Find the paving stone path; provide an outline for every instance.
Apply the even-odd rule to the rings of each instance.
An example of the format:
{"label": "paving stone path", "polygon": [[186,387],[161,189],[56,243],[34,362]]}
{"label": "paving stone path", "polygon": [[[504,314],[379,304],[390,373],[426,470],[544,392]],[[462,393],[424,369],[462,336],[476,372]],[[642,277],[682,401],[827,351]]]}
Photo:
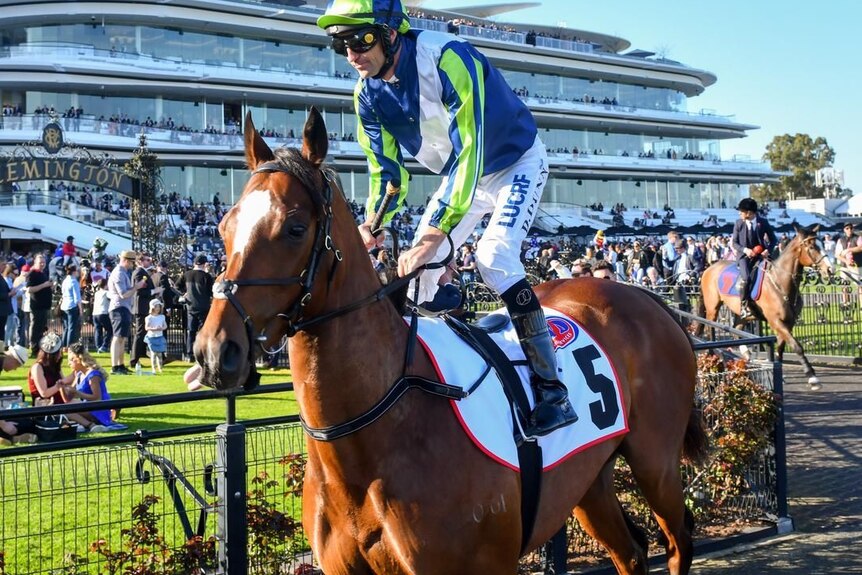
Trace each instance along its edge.
{"label": "paving stone path", "polygon": [[[803,372],[797,366],[785,364],[785,416],[787,443],[789,511],[796,527],[793,533],[695,559],[692,574],[707,575],[862,574],[862,370],[850,368],[820,367],[817,373],[824,385],[818,393],[809,391]],[[665,569],[656,567],[652,573],[666,573]]]}

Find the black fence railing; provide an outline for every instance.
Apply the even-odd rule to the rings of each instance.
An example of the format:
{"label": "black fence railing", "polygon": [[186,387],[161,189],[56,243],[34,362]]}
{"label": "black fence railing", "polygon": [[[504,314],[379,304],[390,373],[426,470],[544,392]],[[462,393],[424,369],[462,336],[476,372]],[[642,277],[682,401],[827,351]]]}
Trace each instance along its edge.
{"label": "black fence railing", "polygon": [[[306,441],[295,416],[236,422],[236,404],[247,396],[289,391],[291,384],[264,385],[254,391],[230,393],[206,391],[81,404],[0,411],[0,419],[55,417],[75,411],[111,408],[130,410],[140,407],[224,398],[226,423],[151,432],[146,431],[64,442],[21,446],[0,451],[0,546],[7,574],[100,573],[107,568],[109,553],[121,550],[128,537],[122,530],[141,530],[143,520],[132,518],[132,509],[148,511],[151,520],[148,529],[156,529],[165,557],[187,553],[189,537],[200,536],[210,547],[212,558],[206,573],[292,573],[312,562],[308,543],[299,526],[302,502],[297,491]],[[787,516],[783,421],[780,417],[768,446],[747,469],[745,493],[722,504],[723,517],[770,523]],[[572,521],[569,525],[565,554],[546,549],[524,558],[524,567],[561,573],[567,557],[605,556],[598,546]],[[781,394],[781,365],[767,361],[750,363],[746,375],[763,388]],[[702,375],[698,383],[698,399],[704,406],[715,400],[721,374]],[[692,468],[687,470],[688,496],[694,500],[711,497]],[[261,525],[278,525],[280,537],[259,537]],[[727,342],[697,344],[699,349],[727,348]],[[642,525],[650,525],[648,513],[634,517]],[[751,338],[748,343],[775,341],[771,338]],[[721,414],[708,425],[722,426]]]}

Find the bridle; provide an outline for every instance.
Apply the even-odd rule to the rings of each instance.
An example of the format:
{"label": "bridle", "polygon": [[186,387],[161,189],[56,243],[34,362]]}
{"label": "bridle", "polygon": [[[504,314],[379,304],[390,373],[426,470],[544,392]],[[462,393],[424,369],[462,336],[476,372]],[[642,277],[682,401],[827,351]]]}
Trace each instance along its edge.
{"label": "bridle", "polygon": [[[301,330],[330,320],[386,298],[409,282],[426,268],[421,268],[410,274],[396,279],[369,296],[321,315],[305,319],[303,312],[311,300],[315,280],[326,252],[331,252],[333,256],[328,282],[332,282],[336,270],[343,257],[341,251],[335,247],[331,234],[333,215],[332,207],[333,187],[338,188],[338,184],[327,170],[320,169],[323,182],[322,194],[316,194],[303,183],[318,211],[318,224],[311,252],[304,268],[298,275],[284,278],[248,279],[230,279],[223,277],[214,284],[213,293],[215,299],[227,299],[242,318],[249,344],[247,358],[250,368],[249,375],[243,386],[246,390],[254,389],[259,383],[260,376],[255,367],[254,342],[262,347],[267,338],[264,330],[258,333],[251,316],[247,313],[236,295],[239,287],[266,286],[286,286],[298,284],[301,289],[299,295],[286,311],[275,315],[286,324],[285,337],[291,337]],[[282,172],[293,176],[297,175],[278,161],[268,161],[257,167],[251,174]]]}
{"label": "bridle", "polygon": [[[261,375],[255,370],[254,353],[254,342],[262,346],[267,338],[264,331],[257,333],[252,317],[247,313],[236,295],[239,287],[256,286],[286,286],[298,284],[300,288],[300,294],[285,312],[278,313],[276,317],[285,321],[287,325],[287,337],[291,336],[309,323],[301,318],[304,310],[311,300],[311,292],[325,252],[332,252],[333,258],[330,276],[331,281],[337,267],[342,260],[342,253],[334,246],[331,234],[333,216],[332,209],[332,187],[334,181],[326,170],[320,170],[323,181],[322,195],[314,194],[309,189],[309,194],[318,212],[318,223],[314,241],[309,258],[304,268],[298,275],[284,278],[250,279],[230,279],[223,277],[213,285],[213,295],[215,299],[225,299],[231,303],[242,319],[249,342],[247,358],[250,366],[249,376],[243,386],[247,390],[252,389],[258,385]],[[282,172],[291,175],[295,175],[289,169],[277,161],[269,161],[258,166],[251,174]]]}
{"label": "bridle", "polygon": [[[789,275],[793,287],[793,291],[799,291],[799,281],[795,273],[779,268],[775,265],[770,265],[767,270],[767,276],[775,289],[781,294],[784,301],[789,301],[790,297],[774,278],[774,275],[778,270]],[[802,240],[805,253],[812,262],[810,266],[802,266],[807,267],[817,268],[820,264],[827,256],[825,253],[819,251],[820,257],[816,259],[812,256],[812,247],[806,240]],[[798,256],[795,261],[799,262]]]}

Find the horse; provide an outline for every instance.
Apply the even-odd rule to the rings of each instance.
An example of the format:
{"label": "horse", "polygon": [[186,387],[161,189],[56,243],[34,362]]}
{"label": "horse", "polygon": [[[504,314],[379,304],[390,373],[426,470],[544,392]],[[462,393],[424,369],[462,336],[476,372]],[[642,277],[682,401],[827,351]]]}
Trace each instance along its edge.
{"label": "horse", "polygon": [[[690,339],[669,310],[649,293],[613,282],[585,278],[549,282],[536,289],[543,303],[572,316],[592,333],[608,353],[621,381],[630,431],[580,452],[542,474],[540,500],[531,536],[524,542],[521,521],[521,478],[517,472],[498,464],[477,449],[460,426],[449,401],[415,390],[404,393],[385,413],[352,434],[329,441],[309,436],[301,521],[317,560],[326,575],[480,573],[516,575],[520,556],[550,540],[573,511],[587,531],[607,548],[620,574],[647,574],[647,540],[626,516],[614,492],[613,475],[617,454],[627,461],[666,538],[670,574],[688,574],[693,554],[693,517],[685,506],[680,469],[681,457],[700,458],[707,447],[702,420],[693,400],[697,367]],[[275,346],[286,336],[297,403],[305,428],[331,428],[358,417],[388,395],[394,382],[404,373],[409,330],[401,312],[385,294],[333,172],[323,165],[329,140],[321,115],[312,108],[304,128],[302,149],[280,148],[273,152],[255,130],[250,113],[245,118],[244,143],[250,177],[240,198],[220,222],[228,263],[214,290],[217,297],[193,347],[205,383],[223,391],[254,385],[256,347]],[[436,371],[424,348],[416,345],[409,373],[436,380]]]}
{"label": "horse", "polygon": [[[787,344],[801,358],[810,387],[814,390],[820,389],[820,383],[813,368],[805,355],[803,347],[792,335],[792,330],[801,312],[803,302],[799,287],[805,267],[816,268],[825,278],[832,274],[830,262],[817,243],[818,224],[807,230],[794,223],[795,235],[776,260],[765,268],[760,297],[750,305],[755,318],[766,321],[776,335],[778,342],[776,349],[778,360],[782,360]],[[701,276],[701,296],[698,301],[698,315],[712,321],[716,320],[722,305],[727,306],[734,315],[736,328],[742,328],[745,322],[740,319],[740,297],[721,293],[719,277],[726,269],[737,266],[735,262],[724,260],[713,263]],[[704,323],[697,326],[696,336],[703,333]]]}

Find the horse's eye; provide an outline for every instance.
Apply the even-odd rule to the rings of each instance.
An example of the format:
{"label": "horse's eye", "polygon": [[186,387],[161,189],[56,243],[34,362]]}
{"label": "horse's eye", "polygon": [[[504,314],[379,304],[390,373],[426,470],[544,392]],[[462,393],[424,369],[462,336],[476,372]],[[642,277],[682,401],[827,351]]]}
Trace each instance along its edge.
{"label": "horse's eye", "polygon": [[288,235],[292,239],[297,239],[302,238],[307,230],[307,226],[303,224],[296,224],[291,226],[287,230]]}

